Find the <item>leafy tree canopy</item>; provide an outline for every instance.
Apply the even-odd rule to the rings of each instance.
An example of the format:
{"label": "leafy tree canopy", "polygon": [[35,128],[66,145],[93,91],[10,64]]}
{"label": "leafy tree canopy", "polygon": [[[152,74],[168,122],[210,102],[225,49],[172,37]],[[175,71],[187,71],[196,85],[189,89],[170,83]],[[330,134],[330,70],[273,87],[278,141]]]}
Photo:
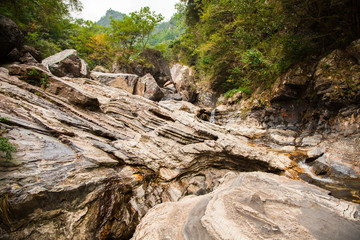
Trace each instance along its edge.
{"label": "leafy tree canopy", "polygon": [[123,55],[127,59],[129,59],[131,55],[137,51],[137,49],[143,50],[146,46],[149,40],[150,35],[153,31],[156,25],[164,19],[163,15],[150,11],[150,7],[145,7],[138,11],[132,12],[129,16],[125,16],[122,20],[111,19],[111,26],[109,32],[110,35],[113,40],[114,48],[121,50]]}
{"label": "leafy tree canopy", "polygon": [[24,33],[27,39],[27,43],[34,46],[46,56],[53,54],[62,49],[68,47],[70,43],[67,37],[72,28],[70,14],[70,10],[75,11],[81,11],[82,7],[80,0],[10,0],[12,1],[4,0],[0,0],[0,12],[17,23]]}

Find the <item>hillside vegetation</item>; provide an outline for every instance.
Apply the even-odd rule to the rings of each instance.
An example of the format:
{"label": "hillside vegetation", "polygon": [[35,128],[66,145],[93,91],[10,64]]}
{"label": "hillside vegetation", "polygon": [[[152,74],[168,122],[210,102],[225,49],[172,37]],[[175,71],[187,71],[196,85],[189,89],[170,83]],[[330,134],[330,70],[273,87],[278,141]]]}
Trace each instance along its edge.
{"label": "hillside vegetation", "polygon": [[109,9],[104,17],[96,23],[79,19],[75,20],[70,17],[70,10],[81,11],[81,2],[77,0],[62,1],[56,0],[45,1],[43,0],[26,2],[22,0],[1,2],[0,9],[4,15],[14,20],[22,29],[29,44],[40,50],[45,57],[67,48],[76,48],[80,56],[88,62],[91,68],[100,65],[110,68],[114,61],[126,65],[135,59],[144,48],[154,48],[160,50],[169,61],[182,63],[194,67],[198,80],[206,83],[214,92],[232,94],[240,90],[249,95],[259,87],[266,89],[270,87],[278,76],[294,64],[312,58],[318,59],[336,48],[341,48],[360,36],[360,3],[355,0],[334,1],[330,0],[310,1],[292,0],[181,0],[177,6],[177,12],[169,22],[161,22],[164,18],[146,7],[128,15]]}
{"label": "hillside vegetation", "polygon": [[187,28],[184,34],[171,45],[175,60],[193,66],[197,70],[199,77],[210,83],[211,88],[219,92],[223,92],[236,89],[249,93],[259,86],[269,87],[280,74],[294,64],[309,58],[317,58],[336,48],[342,47],[360,36],[360,26],[359,17],[360,9],[359,2],[350,0],[338,1],[322,0],[318,1],[312,0],[308,1],[294,0],[239,0],[182,0],[183,6],[182,11],[186,19]]}

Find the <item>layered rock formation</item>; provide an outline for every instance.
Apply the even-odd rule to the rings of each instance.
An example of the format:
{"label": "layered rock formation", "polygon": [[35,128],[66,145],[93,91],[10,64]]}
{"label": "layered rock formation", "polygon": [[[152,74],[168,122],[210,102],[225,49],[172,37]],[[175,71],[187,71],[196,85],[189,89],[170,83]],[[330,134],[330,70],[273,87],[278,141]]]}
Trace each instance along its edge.
{"label": "layered rock formation", "polygon": [[1,161],[1,193],[8,196],[8,203],[11,208],[9,222],[4,220],[1,225],[1,235],[9,239],[25,238],[30,239],[73,238],[86,239],[125,238],[130,237],[137,224],[148,209],[163,201],[176,200],[187,194],[201,194],[211,191],[216,184],[216,180],[223,176],[227,171],[220,169],[232,169],[240,171],[251,171],[256,170],[280,172],[291,166],[292,162],[286,154],[278,153],[269,148],[251,145],[246,138],[233,136],[220,127],[209,123],[196,120],[193,114],[178,110],[171,110],[146,99],[86,78],[58,78],[40,68],[36,70],[49,75],[47,85],[35,86],[25,82],[33,77],[29,70],[37,69],[33,66],[14,65],[8,70],[1,67],[1,106],[0,115],[7,119],[6,123],[1,123],[1,127],[7,130],[6,136],[18,147],[11,161]]}
{"label": "layered rock formation", "polygon": [[[305,159],[298,158],[301,166],[299,177],[316,183],[333,191],[334,195],[359,201],[359,186],[360,171],[359,164],[360,158],[359,154],[360,148],[360,107],[359,103],[360,89],[359,65],[357,59],[359,48],[359,41],[355,41],[345,50],[335,50],[328,55],[318,61],[300,63],[278,78],[274,85],[271,93],[267,99],[261,91],[256,95],[257,99],[238,99],[241,105],[247,107],[242,109],[228,112],[227,108],[232,107],[224,105],[217,107],[215,121],[235,134],[245,135],[256,142],[282,150],[288,150],[292,149],[298,151],[300,157],[305,149],[306,153]],[[344,187],[352,189],[353,194],[345,193]]]}
{"label": "layered rock formation", "polygon": [[[91,78],[58,77],[39,64],[27,65],[21,64],[0,68],[0,113],[2,134],[16,145],[17,151],[12,154],[12,160],[3,160],[4,154],[0,152],[1,209],[0,236],[4,239],[131,239],[262,239],[330,239],[334,236],[343,239],[355,239],[359,234],[359,205],[335,198],[329,194],[359,203],[359,116],[356,91],[346,104],[324,104],[329,99],[337,99],[325,89],[336,90],[335,86],[345,86],[341,79],[332,85],[324,84],[309,84],[314,77],[294,79],[289,75],[284,77],[286,83],[276,85],[280,90],[282,85],[294,89],[303,86],[296,94],[300,97],[310,86],[318,91],[323,113],[317,113],[314,106],[288,100],[289,94],[277,98],[276,104],[245,113],[239,112],[223,114],[222,126],[210,122],[220,123],[221,108],[204,111],[188,102],[170,100],[157,103],[164,91],[174,95],[176,83],[168,82],[161,89],[151,74],[140,78],[136,75],[92,72]],[[302,181],[289,180],[301,178],[330,190],[326,191]],[[318,72],[317,79],[333,78],[322,72]],[[206,113],[205,121],[196,116],[201,112]],[[66,59],[66,64],[72,64],[80,71],[78,62],[71,63]],[[62,64],[48,63],[48,67]],[[302,72],[297,71],[295,76],[301,76]]]}
{"label": "layered rock formation", "polygon": [[[149,209],[162,202],[177,201],[187,195],[204,195],[204,199],[219,185],[223,176],[231,170],[235,174],[245,171],[259,171],[290,174],[297,162],[292,159],[299,153],[292,149],[282,150],[254,142],[244,134],[195,118],[196,108],[189,103],[163,102],[160,105],[152,101],[88,78],[57,78],[44,69],[23,65],[13,65],[8,69],[0,68],[1,89],[0,116],[8,120],[0,126],[7,131],[6,136],[18,146],[10,161],[1,161],[1,188],[3,206],[7,206],[9,218],[2,217],[0,235],[6,239],[127,239],[131,237],[141,219]],[[34,69],[47,76],[47,84],[35,86],[32,80]],[[328,204],[340,204],[341,208],[347,204],[355,209],[355,205],[328,196]],[[288,180],[269,175],[276,185]],[[281,232],[286,232],[280,223],[270,221],[269,226],[279,227]],[[359,224],[352,219],[349,225],[345,224],[344,228],[352,229]],[[308,212],[309,206],[298,203]],[[260,218],[261,224],[269,220]],[[347,219],[340,216],[335,219]],[[286,188],[293,188],[292,183]],[[196,232],[189,229],[192,235]],[[314,188],[306,184],[309,189]]]}

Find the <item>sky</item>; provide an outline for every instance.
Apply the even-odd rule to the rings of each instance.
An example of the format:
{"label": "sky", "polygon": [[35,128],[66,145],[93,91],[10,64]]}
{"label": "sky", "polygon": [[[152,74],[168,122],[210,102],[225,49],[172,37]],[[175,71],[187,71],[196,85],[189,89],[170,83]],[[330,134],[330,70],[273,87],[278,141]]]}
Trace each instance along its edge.
{"label": "sky", "polygon": [[165,20],[169,20],[176,11],[174,5],[180,1],[178,0],[81,0],[83,7],[83,12],[71,14],[77,18],[82,18],[86,20],[97,21],[103,16],[104,16],[107,10],[111,8],[116,11],[127,14],[131,12],[138,11],[143,7],[148,6],[151,11],[155,11],[157,14],[161,13],[165,18]]}

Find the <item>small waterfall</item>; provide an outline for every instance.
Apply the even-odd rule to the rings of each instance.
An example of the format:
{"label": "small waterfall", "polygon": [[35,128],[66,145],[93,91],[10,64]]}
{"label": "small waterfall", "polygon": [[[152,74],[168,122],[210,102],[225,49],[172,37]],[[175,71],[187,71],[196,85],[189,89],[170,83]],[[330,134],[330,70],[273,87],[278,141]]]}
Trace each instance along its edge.
{"label": "small waterfall", "polygon": [[216,124],[215,123],[215,116],[216,108],[214,108],[211,112],[210,118],[209,122],[212,123]]}
{"label": "small waterfall", "polygon": [[310,167],[304,162],[306,161],[302,161],[298,163],[299,167],[301,167],[308,176],[315,180],[327,183],[336,183],[336,181],[332,180],[333,179],[321,178],[317,176],[313,173],[311,172]]}

